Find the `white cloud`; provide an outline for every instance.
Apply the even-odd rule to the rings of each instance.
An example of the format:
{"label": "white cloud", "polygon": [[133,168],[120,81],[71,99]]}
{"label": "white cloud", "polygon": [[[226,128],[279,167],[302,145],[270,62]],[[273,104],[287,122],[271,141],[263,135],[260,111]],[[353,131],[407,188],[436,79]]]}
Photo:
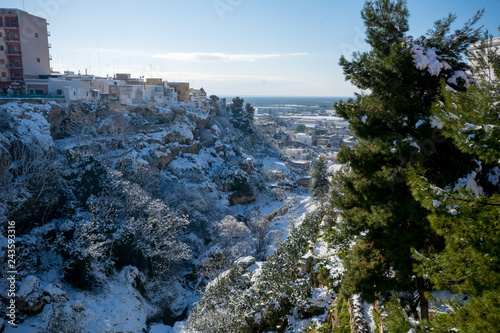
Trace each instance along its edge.
{"label": "white cloud", "polygon": [[311,84],[312,82],[307,80],[295,78],[291,78],[278,76],[258,75],[250,75],[228,74],[197,73],[193,72],[156,72],[155,74],[158,76],[168,78],[179,78],[179,80],[196,80],[219,81],[244,81],[277,82],[299,82]]}
{"label": "white cloud", "polygon": [[157,55],[153,55],[153,58],[161,58],[180,61],[203,62],[217,62],[240,61],[253,61],[280,57],[291,56],[307,55],[307,53],[300,53],[278,54],[239,54],[215,53],[192,52],[188,53],[182,52],[177,53],[173,52],[171,53],[161,54]]}

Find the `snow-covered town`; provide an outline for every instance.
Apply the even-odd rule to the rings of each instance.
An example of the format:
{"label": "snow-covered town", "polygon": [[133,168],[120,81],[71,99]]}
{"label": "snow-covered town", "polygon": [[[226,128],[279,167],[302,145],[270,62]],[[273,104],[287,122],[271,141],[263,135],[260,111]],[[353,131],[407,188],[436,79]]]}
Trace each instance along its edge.
{"label": "snow-covered town", "polygon": [[[155,2],[143,16],[146,6],[115,0],[105,2],[53,0],[34,2],[4,0],[0,14],[0,256],[4,259],[0,271],[1,333],[227,333],[250,332],[356,333],[497,332],[500,315],[500,212],[500,38],[490,34],[498,27],[500,4],[444,1],[442,7],[399,0],[301,3],[278,0],[274,3],[231,1]],[[446,5],[458,11],[447,16]]]}
{"label": "snow-covered town", "polygon": [[203,88],[196,89],[190,86],[189,82],[169,82],[159,78],[146,77],[134,78],[130,74],[117,73],[112,76],[101,77],[96,75],[77,73],[72,71],[56,72],[52,70],[53,59],[49,52],[52,47],[49,38],[48,24],[46,19],[39,17],[18,9],[1,8],[0,27],[1,32],[0,47],[0,92],[3,97],[21,97],[63,99],[67,102],[82,101],[94,102],[107,101],[114,101],[127,104],[148,103],[168,105],[181,103],[191,105],[197,108],[205,108],[208,104],[207,94]]}

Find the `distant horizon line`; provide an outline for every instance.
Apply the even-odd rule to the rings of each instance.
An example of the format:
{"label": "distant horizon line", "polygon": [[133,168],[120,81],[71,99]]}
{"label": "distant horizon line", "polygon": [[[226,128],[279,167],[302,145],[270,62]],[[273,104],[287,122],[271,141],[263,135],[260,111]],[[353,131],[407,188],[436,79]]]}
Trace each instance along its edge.
{"label": "distant horizon line", "polygon": [[260,97],[287,98],[353,98],[356,96],[316,96],[312,95],[308,96],[304,95],[303,96],[291,95],[285,96],[287,95],[243,95],[233,94],[231,95],[226,94],[222,95],[217,96],[219,97],[225,98],[228,97]]}

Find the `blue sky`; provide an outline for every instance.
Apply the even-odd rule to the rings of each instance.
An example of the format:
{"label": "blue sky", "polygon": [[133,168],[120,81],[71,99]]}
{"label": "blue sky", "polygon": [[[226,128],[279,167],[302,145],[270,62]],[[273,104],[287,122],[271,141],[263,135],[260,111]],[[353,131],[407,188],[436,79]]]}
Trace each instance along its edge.
{"label": "blue sky", "polygon": [[[345,80],[338,62],[341,55],[350,56],[352,52],[369,50],[364,42],[364,27],[360,15],[364,0],[193,0],[186,1],[156,0],[131,1],[115,0],[36,0],[2,0],[2,7],[22,9],[48,19],[53,69],[57,71],[67,70],[104,76],[131,72],[133,76],[160,77],[166,80],[189,81],[195,88],[204,87],[209,94],[228,95],[327,96],[352,96],[356,89]],[[498,37],[500,23],[500,0],[408,0],[410,15],[410,35],[417,36],[425,34],[435,21],[452,12],[458,15],[455,28],[460,28],[478,9],[487,8],[481,23]]]}

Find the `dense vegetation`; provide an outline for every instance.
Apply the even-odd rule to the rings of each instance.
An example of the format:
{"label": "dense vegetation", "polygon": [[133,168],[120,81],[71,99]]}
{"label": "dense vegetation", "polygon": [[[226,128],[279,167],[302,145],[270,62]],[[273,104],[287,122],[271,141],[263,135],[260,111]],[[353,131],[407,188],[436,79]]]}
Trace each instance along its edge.
{"label": "dense vegetation", "polygon": [[[342,232],[356,240],[345,261],[346,272],[341,286],[346,295],[361,293],[366,300],[387,302],[389,310],[395,302],[404,308],[400,318],[412,317],[422,323],[415,329],[424,331],[428,325],[445,332],[454,327],[464,332],[479,332],[494,331],[498,315],[498,245],[499,227],[498,139],[499,57],[486,41],[477,53],[470,55],[476,70],[473,80],[465,72],[468,67],[462,57],[468,46],[480,39],[480,31],[472,26],[480,19],[482,12],[478,12],[462,29],[449,32],[455,17],[451,15],[437,22],[427,36],[418,38],[408,36],[408,12],[404,1],[381,0],[366,3],[362,14],[371,51],[354,54],[352,62],[342,57],[340,62],[348,79],[364,92],[355,99],[336,104],[336,111],[350,122],[350,128],[360,141],[355,149],[343,148],[338,158],[350,168],[336,175],[334,183],[333,205],[340,209]],[[428,300],[433,290],[450,290],[456,293],[453,305],[455,313],[430,317]],[[393,308],[388,325],[393,332],[411,329],[410,323],[396,325],[397,312]]]}

